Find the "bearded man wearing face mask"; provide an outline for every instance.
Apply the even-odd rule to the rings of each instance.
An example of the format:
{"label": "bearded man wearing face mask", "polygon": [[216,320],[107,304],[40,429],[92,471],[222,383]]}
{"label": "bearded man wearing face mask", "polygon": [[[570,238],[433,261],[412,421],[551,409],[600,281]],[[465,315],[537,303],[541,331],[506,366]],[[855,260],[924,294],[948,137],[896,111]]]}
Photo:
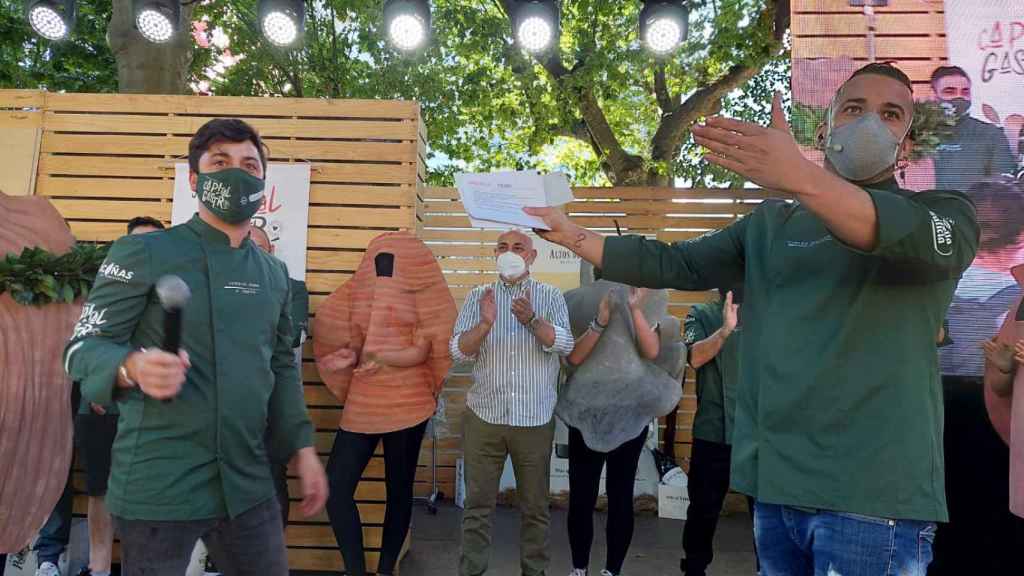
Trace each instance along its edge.
{"label": "bearded man wearing face mask", "polygon": [[973,117],[969,114],[972,106],[971,80],[962,68],[955,66],[941,66],[934,70],[931,77],[931,84],[936,98],[956,119],[951,138],[938,146],[934,164],[937,188],[967,192],[971,185],[983,180],[1005,174],[1015,174],[1017,166],[1006,136],[1001,128]]}
{"label": "bearded man wearing face mask", "polygon": [[463,435],[466,485],[460,576],[477,576],[487,572],[491,531],[490,516],[495,506],[501,474],[507,457],[511,456],[521,513],[521,568],[523,576],[544,576],[548,567],[549,497],[550,458],[554,431],[553,418],[561,357],[568,356],[574,346],[565,299],[558,288],[531,279],[528,268],[538,256],[530,237],[516,230],[500,235],[495,250],[499,279],[492,284],[476,287],[467,297],[459,315],[450,345],[451,356],[458,363],[473,363],[473,384],[468,393]]}
{"label": "bearded man wearing face mask", "polygon": [[[63,355],[70,378],[80,381],[84,399],[104,406],[115,402],[120,412],[106,501],[121,539],[124,575],[179,576],[186,571],[195,542],[202,537],[216,563],[228,574],[250,576],[287,576],[288,570],[281,519],[269,462],[289,461],[302,482],[302,511],[307,517],[321,510],[328,494],[324,470],[313,446],[312,425],[305,406],[301,382],[292,349],[291,297],[285,264],[259,249],[249,237],[252,216],[262,204],[267,157],[258,133],[239,119],[213,119],[200,128],[189,143],[189,181],[200,202],[198,214],[186,223],[164,231],[124,237],[112,245]],[[191,298],[183,310],[180,351],[163,352],[165,314],[153,287],[165,275],[176,275],[190,288]]]}
{"label": "bearded man wearing face mask", "polygon": [[800,153],[776,95],[770,127],[717,117],[693,128],[696,142],[708,149],[705,158],[762,186],[788,195],[796,201],[771,200],[722,230],[673,246],[636,236],[604,238],[577,225],[555,209],[526,209],[551,227],[541,235],[568,248],[599,267],[606,279],[643,287],[703,290],[744,281],[744,336],[734,424],[731,475],[733,488],[756,499],[754,525],[762,576],[830,574],[857,575],[924,574],[930,559],[935,523],[948,520],[943,483],[942,401],[935,342],[958,279],[975,256],[980,235],[974,206],[963,193],[939,191],[915,193],[899,189],[893,175],[898,160],[910,153],[913,100],[910,79],[893,65],[875,63],[859,69],[835,94],[827,123],[818,130],[828,160],[821,168]]}

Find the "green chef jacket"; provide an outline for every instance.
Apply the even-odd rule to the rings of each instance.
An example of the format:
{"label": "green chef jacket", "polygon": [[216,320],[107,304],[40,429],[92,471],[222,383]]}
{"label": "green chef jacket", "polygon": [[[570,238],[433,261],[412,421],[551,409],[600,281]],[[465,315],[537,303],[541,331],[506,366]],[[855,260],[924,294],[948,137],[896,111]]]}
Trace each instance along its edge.
{"label": "green chef jacket", "polygon": [[[285,265],[246,239],[238,248],[232,248],[226,235],[196,218],[162,232],[124,237],[112,245],[65,351],[65,365],[72,379],[80,381],[84,398],[103,405],[115,400],[120,412],[118,431],[113,448],[107,505],[113,515],[128,519],[161,520],[189,520],[236,516],[275,496],[268,459],[285,460],[301,448],[312,445],[312,430],[293,353],[290,282]],[[189,353],[192,365],[179,396],[166,404],[145,396],[138,388],[116,389],[116,372],[128,353],[141,347],[158,348],[163,341],[163,312],[153,288],[157,280],[168,273],[182,277],[193,295],[184,311],[182,347]]]}
{"label": "green chef jacket", "polygon": [[[696,370],[697,409],[693,425],[693,436],[698,439],[727,445],[732,443],[736,400],[736,392],[740,366],[739,347],[741,329],[738,325],[731,335],[725,340],[716,356]],[[685,340],[688,346],[712,336],[724,323],[721,303],[709,304],[702,303],[692,306],[684,322]]]}
{"label": "green chef jacket", "polygon": [[637,286],[699,290],[730,285],[744,277],[744,329],[732,456],[732,487],[767,503],[855,513],[895,519],[948,520],[944,492],[942,392],[939,377],[935,338],[960,276],[974,258],[980,233],[973,204],[962,193],[933,191],[912,194],[891,180],[867,191],[876,206],[879,244],[867,254],[837,241],[818,217],[798,203],[770,200],[723,230],[671,246],[635,236],[606,238],[602,265],[604,278]]}

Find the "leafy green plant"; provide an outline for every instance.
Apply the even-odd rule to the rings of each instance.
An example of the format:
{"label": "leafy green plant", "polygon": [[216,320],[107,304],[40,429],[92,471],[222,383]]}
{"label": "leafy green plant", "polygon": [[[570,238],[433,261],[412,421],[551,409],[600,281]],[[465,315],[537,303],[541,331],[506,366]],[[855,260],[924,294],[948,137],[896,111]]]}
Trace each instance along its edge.
{"label": "leafy green plant", "polygon": [[[914,137],[914,146],[908,160],[915,161],[933,156],[941,144],[950,138],[956,121],[955,117],[948,113],[939,103],[930,101],[916,101],[914,107],[914,118],[911,131]],[[816,147],[815,135],[818,126],[826,121],[828,108],[793,102],[791,122],[796,140],[799,144],[809,147]]]}
{"label": "leafy green plant", "polygon": [[88,294],[99,268],[106,257],[108,246],[80,243],[64,254],[56,255],[39,247],[25,247],[19,255],[8,253],[0,262],[0,294],[8,292],[18,304],[40,306],[51,303],[72,302]]}

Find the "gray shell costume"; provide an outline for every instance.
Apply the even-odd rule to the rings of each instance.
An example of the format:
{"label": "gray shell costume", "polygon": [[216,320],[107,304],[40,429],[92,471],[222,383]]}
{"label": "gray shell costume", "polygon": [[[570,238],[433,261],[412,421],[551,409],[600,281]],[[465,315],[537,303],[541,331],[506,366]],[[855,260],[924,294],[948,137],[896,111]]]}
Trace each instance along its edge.
{"label": "gray shell costume", "polygon": [[580,430],[588,447],[595,451],[608,452],[637,436],[654,418],[666,415],[676,409],[682,394],[681,379],[685,369],[687,352],[681,333],[679,320],[667,313],[667,290],[651,290],[644,303],[644,316],[652,326],[657,324],[661,340],[659,355],[652,361],[641,358],[636,345],[635,328],[628,306],[629,286],[604,280],[594,281],[590,265],[585,263],[581,268],[581,287],[565,293],[572,333],[577,338],[583,334],[596,315],[600,301],[607,292],[612,291],[612,308],[608,325],[588,358],[569,375],[559,392],[556,413],[566,424]]}

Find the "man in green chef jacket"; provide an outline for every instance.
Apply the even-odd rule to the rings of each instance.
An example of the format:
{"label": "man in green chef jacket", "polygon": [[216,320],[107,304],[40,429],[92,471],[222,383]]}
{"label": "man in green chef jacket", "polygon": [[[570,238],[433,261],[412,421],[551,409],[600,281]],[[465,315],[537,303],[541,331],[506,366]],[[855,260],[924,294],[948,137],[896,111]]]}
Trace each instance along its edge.
{"label": "man in green chef jacket", "polygon": [[[265,148],[257,132],[238,119],[214,119],[199,129],[189,144],[189,182],[199,201],[199,212],[188,222],[165,231],[124,237],[113,244],[63,355],[70,378],[80,381],[84,399],[105,406],[115,401],[121,415],[112,453],[112,465],[106,501],[120,535],[125,575],[179,576],[184,573],[197,539],[202,538],[219,566],[228,574],[285,576],[288,570],[281,520],[269,461],[289,461],[302,482],[302,512],[309,517],[322,508],[328,494],[324,470],[313,446],[313,433],[292,348],[291,293],[286,266],[250,241],[250,218],[262,204],[266,166]],[[180,349],[177,354],[162,351],[165,314],[155,292],[156,281],[167,274],[182,278],[192,295],[184,310]]]}
{"label": "man in green chef jacket", "polygon": [[554,208],[527,208],[526,212],[543,218],[550,230],[539,233],[598,266],[606,279],[638,286],[698,290],[744,282],[744,323],[731,463],[732,488],[755,498],[755,535],[763,576],[817,574],[925,574],[936,523],[947,519],[943,480],[942,399],[934,341],[960,276],[974,258],[979,235],[974,205],[962,193],[951,191],[908,192],[899,188],[893,176],[896,163],[910,153],[913,100],[910,78],[890,64],[873,63],[860,68],[837,92],[818,137],[827,159],[823,168],[803,157],[787,124],[777,95],[769,127],[717,117],[692,129],[696,142],[707,149],[705,159],[796,201],[770,200],[724,229],[690,241],[669,245],[635,236],[605,238],[575,224]]}

